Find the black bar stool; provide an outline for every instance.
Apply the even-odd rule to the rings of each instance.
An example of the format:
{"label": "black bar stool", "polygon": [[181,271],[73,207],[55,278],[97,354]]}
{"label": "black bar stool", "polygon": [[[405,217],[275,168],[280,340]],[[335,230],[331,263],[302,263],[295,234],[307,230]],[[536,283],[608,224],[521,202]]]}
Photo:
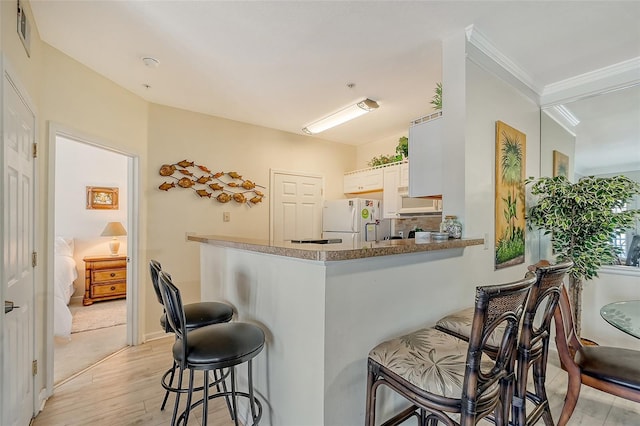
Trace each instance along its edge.
{"label": "black bar stool", "polygon": [[[218,302],[199,302],[184,305],[186,326],[187,332],[204,326],[221,323],[225,323],[231,321],[233,314],[233,309],[229,304]],[[175,390],[174,379],[177,365],[174,360],[172,367],[163,374],[161,381],[162,385],[166,390],[160,410],[164,410],[170,392]],[[155,260],[150,260],[150,273],[155,292],[159,303],[164,306],[159,285],[158,278],[159,274],[162,270],[161,264]],[[174,332],[166,317],[166,308],[160,319],[160,323],[165,332]]]}
{"label": "black bar stool", "polygon": [[[262,415],[262,404],[254,394],[252,371],[252,359],[262,351],[265,341],[265,335],[262,329],[255,325],[241,322],[222,323],[202,327],[187,332],[184,310],[179,289],[171,282],[169,275],[161,271],[158,280],[167,316],[167,320],[176,333],[176,341],[173,347],[173,357],[179,369],[178,383],[182,383],[184,370],[189,369],[189,389],[177,389],[174,410],[174,418],[177,412],[181,393],[187,392],[186,408],[177,419],[179,424],[187,425],[190,411],[198,405],[203,403],[203,425],[207,424],[208,400],[220,397],[231,398],[231,417],[238,426],[237,396],[247,398],[250,404],[252,425],[257,425]],[[218,392],[209,396],[209,371],[214,373],[226,368],[230,369],[231,391]],[[241,392],[236,389],[235,367],[247,362],[248,384],[248,392]],[[197,369],[203,372],[204,383],[202,387],[203,398],[192,404],[194,388],[194,373]]]}

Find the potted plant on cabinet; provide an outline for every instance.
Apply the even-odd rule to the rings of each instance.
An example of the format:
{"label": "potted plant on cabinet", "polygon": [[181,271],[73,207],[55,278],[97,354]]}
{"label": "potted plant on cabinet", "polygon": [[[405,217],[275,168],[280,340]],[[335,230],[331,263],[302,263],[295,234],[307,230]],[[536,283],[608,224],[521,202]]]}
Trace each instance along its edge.
{"label": "potted plant on cabinet", "polygon": [[527,215],[528,226],[531,230],[535,227],[544,230],[544,235],[551,234],[552,249],[559,259],[570,259],[575,263],[569,274],[571,299],[576,327],[576,331],[580,336],[581,328],[581,297],[584,280],[589,280],[598,276],[598,270],[603,265],[615,263],[620,252],[620,248],[614,246],[612,240],[626,229],[632,227],[636,216],[640,215],[640,210],[625,210],[626,205],[634,195],[640,194],[640,184],[624,176],[617,176],[605,178],[589,176],[571,184],[564,175],[555,177],[529,178],[526,183],[532,183],[531,194],[538,197],[535,205],[530,208]]}

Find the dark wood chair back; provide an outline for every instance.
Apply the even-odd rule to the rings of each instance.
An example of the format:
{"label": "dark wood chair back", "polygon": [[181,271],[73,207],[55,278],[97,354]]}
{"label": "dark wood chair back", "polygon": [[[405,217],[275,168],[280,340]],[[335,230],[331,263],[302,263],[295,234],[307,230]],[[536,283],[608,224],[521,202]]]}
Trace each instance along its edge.
{"label": "dark wood chair back", "polygon": [[[476,419],[486,415],[480,402],[483,391],[498,381],[512,381],[514,368],[516,348],[519,326],[525,303],[531,287],[535,282],[535,277],[531,275],[513,283],[488,286],[480,286],[476,288],[475,307],[471,334],[470,334],[462,396],[462,419]],[[497,328],[504,328],[500,346],[490,368],[487,370],[486,364],[481,362],[483,350],[485,343]],[[503,394],[501,398],[504,404],[509,395]],[[504,406],[505,416],[509,406],[508,401]],[[491,410],[495,408],[488,404],[485,408]],[[511,386],[500,386],[504,391]]]}
{"label": "dark wood chair back", "polygon": [[582,384],[625,399],[640,402],[640,351],[622,348],[591,345],[583,345],[582,341],[575,331],[572,311],[567,290],[562,286],[558,306],[554,314],[556,330],[556,345],[562,368],[568,372],[568,386],[564,405],[558,422],[559,426],[567,424],[576,406]]}

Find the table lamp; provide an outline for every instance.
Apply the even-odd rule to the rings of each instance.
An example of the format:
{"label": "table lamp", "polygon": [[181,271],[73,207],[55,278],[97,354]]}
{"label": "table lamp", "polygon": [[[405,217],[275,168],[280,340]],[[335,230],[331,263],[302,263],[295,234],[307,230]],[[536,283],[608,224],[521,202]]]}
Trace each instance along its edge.
{"label": "table lamp", "polygon": [[120,242],[117,237],[127,235],[126,231],[123,225],[119,222],[109,222],[105,227],[101,235],[102,236],[109,236],[113,237],[109,244],[112,256],[117,256],[120,245]]}

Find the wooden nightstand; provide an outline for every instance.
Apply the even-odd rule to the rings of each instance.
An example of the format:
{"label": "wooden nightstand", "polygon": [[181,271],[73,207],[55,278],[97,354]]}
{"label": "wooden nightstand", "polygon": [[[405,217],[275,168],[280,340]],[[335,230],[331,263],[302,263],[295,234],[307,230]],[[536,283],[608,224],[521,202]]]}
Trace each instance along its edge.
{"label": "wooden nightstand", "polygon": [[126,298],[126,278],[127,256],[87,256],[83,258],[85,265],[85,292],[83,300],[83,305],[90,305],[98,301]]}

